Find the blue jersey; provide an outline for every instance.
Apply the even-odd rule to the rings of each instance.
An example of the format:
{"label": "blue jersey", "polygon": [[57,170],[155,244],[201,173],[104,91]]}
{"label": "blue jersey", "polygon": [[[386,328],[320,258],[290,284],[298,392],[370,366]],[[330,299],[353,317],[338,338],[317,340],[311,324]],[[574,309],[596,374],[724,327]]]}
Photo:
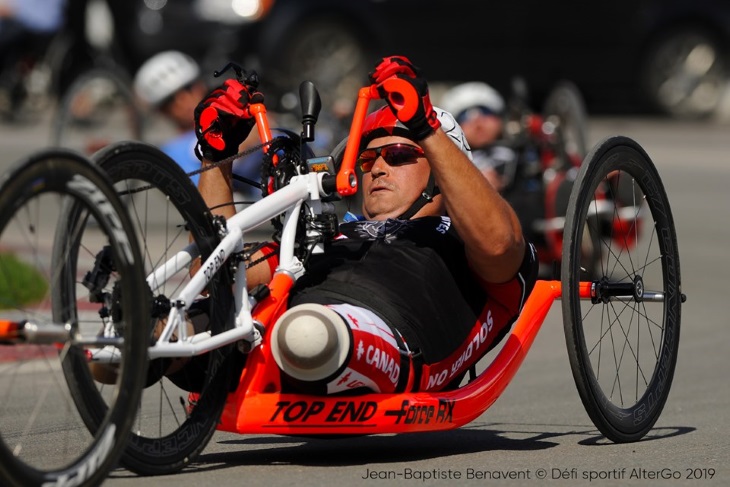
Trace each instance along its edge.
{"label": "blue jersey", "polygon": [[[161,145],[161,149],[176,162],[187,173],[200,169],[201,164],[195,155],[194,150],[197,143],[195,132],[193,130],[183,133]],[[197,174],[190,178],[197,187],[199,175]]]}

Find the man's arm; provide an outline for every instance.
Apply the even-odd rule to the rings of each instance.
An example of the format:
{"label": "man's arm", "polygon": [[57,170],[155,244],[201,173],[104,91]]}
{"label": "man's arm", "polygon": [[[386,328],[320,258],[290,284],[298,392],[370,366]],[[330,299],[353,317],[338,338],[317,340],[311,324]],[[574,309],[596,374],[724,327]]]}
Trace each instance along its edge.
{"label": "man's arm", "polygon": [[[233,195],[231,183],[232,179],[232,163],[226,163],[201,173],[198,185],[198,189],[207,205],[211,210],[211,214],[222,216],[227,219],[237,213],[232,203]],[[272,268],[267,259],[262,258],[272,252],[272,248],[265,248],[255,252],[249,261],[258,263],[247,268],[247,286],[249,290],[260,284],[269,283],[273,275]],[[211,162],[203,159],[203,168]],[[274,255],[270,258],[277,259]]]}
{"label": "man's arm", "polygon": [[[232,162],[228,162],[200,173],[198,185],[199,191],[208,207],[212,209],[211,214],[222,216],[227,219],[233,216],[236,212],[233,202],[232,181]],[[209,167],[213,163],[203,158],[202,165],[203,168]]]}
{"label": "man's arm", "polygon": [[447,212],[456,230],[464,242],[468,259],[474,271],[486,281],[495,283],[504,282],[514,277],[522,262],[526,245],[522,233],[519,221],[513,209],[489,183],[474,165],[443,131],[439,129],[419,142],[427,157],[444,201]]}
{"label": "man's arm", "polygon": [[[263,96],[259,93],[249,93],[250,88],[235,80],[227,80],[222,86],[212,91],[198,106],[195,111],[196,134],[200,145],[198,153],[202,155],[201,161],[203,168],[209,167],[216,162],[229,158],[238,153],[240,146],[248,137],[255,124],[253,119],[247,112],[247,107],[250,102],[263,102]],[[206,204],[214,215],[222,216],[227,219],[235,215],[236,210],[233,204],[232,177],[232,160],[218,165],[201,173],[199,178],[198,189]],[[253,262],[262,261],[247,269],[247,287],[251,289],[257,285],[267,283],[271,280],[272,272],[269,259],[261,259],[266,254],[272,253],[270,248],[255,252],[251,258]]]}
{"label": "man's arm", "polygon": [[506,282],[515,276],[524,256],[525,244],[517,216],[509,205],[444,131],[436,113],[431,105],[427,82],[412,63],[402,55],[384,58],[370,75],[371,81],[377,85],[380,95],[388,104],[398,119],[407,127],[424,151],[445,204],[446,210],[466,247],[467,258],[474,271],[485,281],[496,283]]}

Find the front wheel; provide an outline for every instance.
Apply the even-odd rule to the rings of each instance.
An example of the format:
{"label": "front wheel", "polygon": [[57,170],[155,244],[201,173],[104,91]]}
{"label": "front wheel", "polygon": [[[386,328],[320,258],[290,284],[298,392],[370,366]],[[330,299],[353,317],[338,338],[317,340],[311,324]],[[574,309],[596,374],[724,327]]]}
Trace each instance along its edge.
{"label": "front wheel", "polygon": [[[677,359],[682,298],[676,233],[668,199],[656,168],[644,150],[634,141],[625,137],[609,137],[597,145],[587,157],[579,172],[570,198],[566,220],[561,274],[563,319],[570,363],[576,385],[587,412],[596,426],[606,437],[615,442],[639,441],[657,421],[667,399]],[[597,244],[600,248],[599,262],[586,257],[586,241],[592,241],[591,252]]]}

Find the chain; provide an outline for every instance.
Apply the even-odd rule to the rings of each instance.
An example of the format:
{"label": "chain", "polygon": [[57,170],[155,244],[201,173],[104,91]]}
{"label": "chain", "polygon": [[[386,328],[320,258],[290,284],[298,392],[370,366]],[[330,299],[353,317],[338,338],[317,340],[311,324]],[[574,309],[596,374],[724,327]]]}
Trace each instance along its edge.
{"label": "chain", "polygon": [[253,255],[258,251],[269,245],[270,242],[253,242],[246,245],[251,245],[243,253],[239,254],[239,261],[244,262],[246,269],[248,269],[276,255],[275,251],[268,253],[263,254],[261,257],[253,261],[250,260]]}
{"label": "chain", "polygon": [[[238,153],[216,162],[212,162],[199,169],[186,173],[189,176],[193,176],[231,162],[238,158],[250,155],[272,144],[277,139],[275,138],[268,142],[262,143]],[[133,194],[149,190],[154,188],[154,185],[148,185],[121,191],[118,194],[122,196]]]}

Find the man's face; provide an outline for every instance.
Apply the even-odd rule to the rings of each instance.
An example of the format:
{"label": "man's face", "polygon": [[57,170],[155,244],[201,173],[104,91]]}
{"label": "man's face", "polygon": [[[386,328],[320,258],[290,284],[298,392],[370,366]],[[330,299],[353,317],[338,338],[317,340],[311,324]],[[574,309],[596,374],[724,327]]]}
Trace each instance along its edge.
{"label": "man's face", "polygon": [[479,149],[489,145],[496,141],[501,135],[503,127],[502,119],[495,115],[480,114],[461,122],[460,124],[468,142],[472,149]]}
{"label": "man's face", "polygon": [[[373,163],[370,171],[363,174],[362,180],[363,202],[362,210],[365,217],[370,220],[383,220],[389,218],[396,218],[405,212],[421,194],[427,185],[430,169],[425,156],[415,157],[405,163],[393,166],[387,163],[382,153]],[[392,144],[406,144],[413,147],[418,147],[416,143],[406,138],[394,136],[388,136],[371,140],[367,147],[369,149],[381,147]],[[417,214],[422,216],[423,211]],[[431,207],[433,203],[425,206]]]}
{"label": "man's face", "polygon": [[189,87],[178,91],[168,103],[160,107],[161,112],[182,131],[190,130],[194,129],[194,111],[197,105],[207,92],[204,83],[197,83]]}

